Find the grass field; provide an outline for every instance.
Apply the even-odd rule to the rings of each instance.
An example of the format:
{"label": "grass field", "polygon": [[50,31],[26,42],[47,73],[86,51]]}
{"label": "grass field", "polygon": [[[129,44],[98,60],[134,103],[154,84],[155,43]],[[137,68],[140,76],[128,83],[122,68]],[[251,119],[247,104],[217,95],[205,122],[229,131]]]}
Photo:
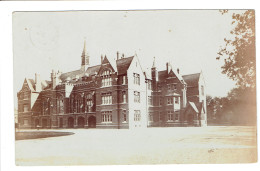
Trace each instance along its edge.
{"label": "grass field", "polygon": [[256,127],[209,127],[204,128],[198,127],[153,128],[134,130],[116,130],[88,129],[78,129],[52,130],[63,132],[73,132],[73,135],[56,137],[44,138],[29,140],[20,140],[15,142],[16,150],[16,165],[94,165],[127,164],[163,164],[186,163],[249,163],[257,161],[256,132]]}

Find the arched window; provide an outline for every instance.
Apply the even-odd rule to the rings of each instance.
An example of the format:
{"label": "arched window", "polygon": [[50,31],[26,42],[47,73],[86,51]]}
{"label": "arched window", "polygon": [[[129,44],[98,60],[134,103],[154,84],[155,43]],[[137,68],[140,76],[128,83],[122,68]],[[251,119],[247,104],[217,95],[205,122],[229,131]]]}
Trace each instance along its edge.
{"label": "arched window", "polygon": [[101,74],[102,82],[102,87],[109,86],[113,85],[112,84],[111,71],[110,70],[106,70],[102,72],[104,73]]}
{"label": "arched window", "polygon": [[82,94],[78,94],[76,97],[75,101],[76,113],[81,113],[83,110],[83,99],[81,95]]}
{"label": "arched window", "polygon": [[93,98],[92,93],[90,93],[86,95],[85,98],[85,111],[88,112],[93,112]]}
{"label": "arched window", "polygon": [[57,99],[57,113],[63,113],[63,101],[64,103],[63,98],[62,96],[58,96]]}

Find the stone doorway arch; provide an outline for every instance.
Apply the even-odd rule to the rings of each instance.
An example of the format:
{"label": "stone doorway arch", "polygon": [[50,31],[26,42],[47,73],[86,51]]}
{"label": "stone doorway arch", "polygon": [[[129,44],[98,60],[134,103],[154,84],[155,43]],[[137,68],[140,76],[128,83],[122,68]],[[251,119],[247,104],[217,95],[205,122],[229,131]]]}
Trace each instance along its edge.
{"label": "stone doorway arch", "polygon": [[78,128],[84,128],[85,122],[85,118],[83,117],[79,117],[78,120]]}
{"label": "stone doorway arch", "polygon": [[68,120],[68,128],[74,128],[74,118],[73,117],[69,117]]}
{"label": "stone doorway arch", "polygon": [[90,116],[88,119],[88,128],[96,128],[96,117],[94,116]]}

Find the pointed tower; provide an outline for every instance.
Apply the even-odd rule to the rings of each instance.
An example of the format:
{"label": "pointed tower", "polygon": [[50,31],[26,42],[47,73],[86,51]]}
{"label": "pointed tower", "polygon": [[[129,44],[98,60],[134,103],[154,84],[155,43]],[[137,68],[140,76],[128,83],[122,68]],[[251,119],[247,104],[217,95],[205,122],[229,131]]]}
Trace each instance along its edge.
{"label": "pointed tower", "polygon": [[152,90],[155,91],[157,90],[158,74],[158,73],[155,63],[155,56],[154,58],[153,65],[151,69],[152,81]]}
{"label": "pointed tower", "polygon": [[84,44],[83,51],[81,57],[81,68],[82,70],[86,70],[88,68],[89,64],[89,56],[86,50],[86,40],[84,40]]}

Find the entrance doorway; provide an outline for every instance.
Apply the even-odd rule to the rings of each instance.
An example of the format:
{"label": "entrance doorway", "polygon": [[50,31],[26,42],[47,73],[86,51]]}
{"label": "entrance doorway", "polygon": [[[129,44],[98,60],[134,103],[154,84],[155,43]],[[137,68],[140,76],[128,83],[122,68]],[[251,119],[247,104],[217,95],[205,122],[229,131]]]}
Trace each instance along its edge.
{"label": "entrance doorway", "polygon": [[68,128],[74,128],[74,118],[70,117],[68,119]]}
{"label": "entrance doorway", "polygon": [[47,128],[47,119],[42,119],[42,128]]}
{"label": "entrance doorway", "polygon": [[59,128],[63,128],[63,118],[60,118],[59,121]]}
{"label": "entrance doorway", "polygon": [[188,125],[193,125],[193,121],[194,119],[193,114],[189,114],[188,117]]}
{"label": "entrance doorway", "polygon": [[85,123],[85,119],[83,117],[79,117],[78,120],[78,128],[84,128]]}
{"label": "entrance doorway", "polygon": [[36,126],[39,126],[39,119],[36,119],[35,122],[35,128],[39,128]]}
{"label": "entrance doorway", "polygon": [[88,128],[96,128],[96,117],[94,116],[90,116],[88,119]]}

